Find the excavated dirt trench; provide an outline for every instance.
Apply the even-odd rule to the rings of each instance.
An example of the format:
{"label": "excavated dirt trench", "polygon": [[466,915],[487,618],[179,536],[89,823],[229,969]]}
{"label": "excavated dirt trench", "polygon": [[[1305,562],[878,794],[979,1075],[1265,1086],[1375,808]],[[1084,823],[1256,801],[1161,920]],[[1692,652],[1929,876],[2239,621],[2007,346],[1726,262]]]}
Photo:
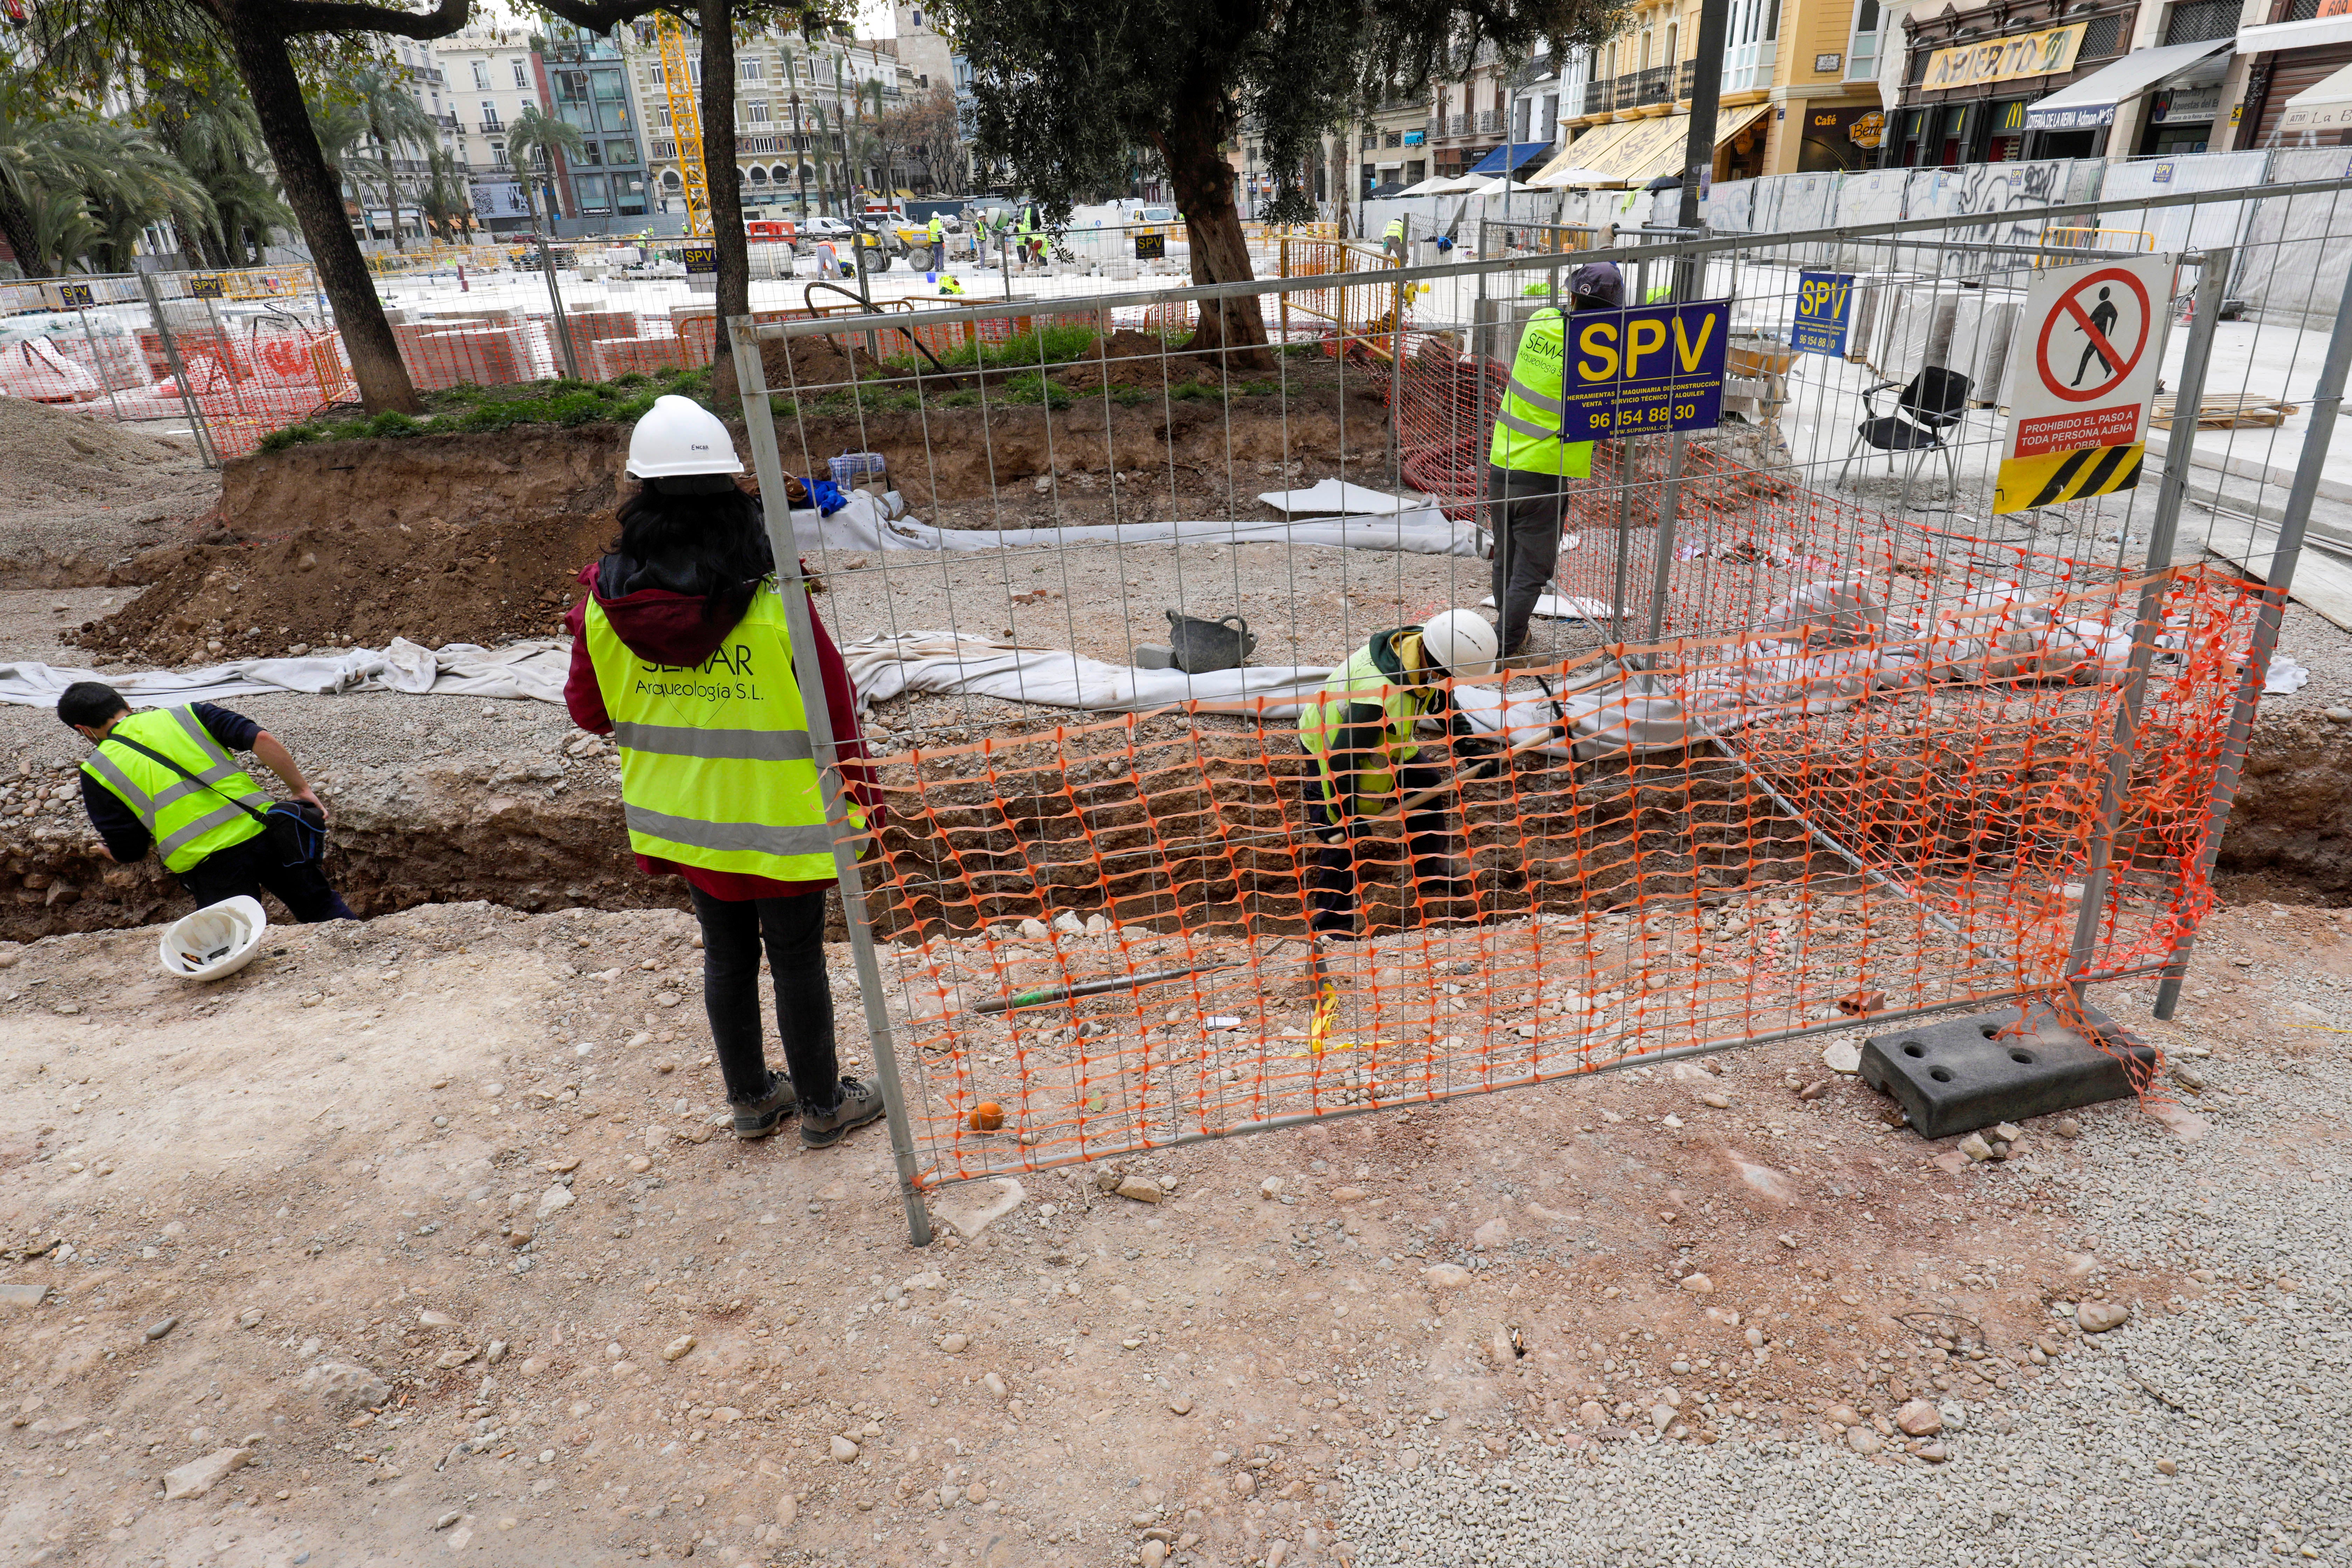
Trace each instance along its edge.
{"label": "excavated dirt trench", "polygon": [[[982,810],[972,784],[926,789],[926,812],[911,813],[902,794],[890,832],[891,873],[867,876],[878,919],[890,931],[1103,910],[1123,923],[1239,923],[1280,931],[1297,924],[1300,859],[1293,780],[1236,782],[1188,813],[1155,810],[1151,825],[1107,799],[1078,813],[1054,789]],[[519,909],[684,907],[681,884],[640,876],[627,852],[609,758],[502,763],[492,758],[457,758],[419,769],[346,768],[324,795],[336,816],[331,874],[359,910],[372,915],[424,903],[482,900]],[[1498,785],[1473,789],[1477,895],[1441,912],[1462,921],[1622,901],[1637,892],[1718,890],[1835,870],[1808,853],[1802,832],[1726,773],[1703,765],[1603,770],[1580,784],[1574,810],[1509,821]],[[2221,889],[2229,900],[2352,904],[2352,727],[2301,716],[2262,722],[2221,860]],[[0,820],[0,941],[149,924],[185,911],[185,900],[152,860],[123,868],[97,856],[76,804],[62,802],[45,815]],[[1376,928],[1405,922],[1402,890],[1391,873],[1368,882],[1364,904]],[[1256,834],[1246,847],[1121,859],[1126,847],[1216,841]]]}

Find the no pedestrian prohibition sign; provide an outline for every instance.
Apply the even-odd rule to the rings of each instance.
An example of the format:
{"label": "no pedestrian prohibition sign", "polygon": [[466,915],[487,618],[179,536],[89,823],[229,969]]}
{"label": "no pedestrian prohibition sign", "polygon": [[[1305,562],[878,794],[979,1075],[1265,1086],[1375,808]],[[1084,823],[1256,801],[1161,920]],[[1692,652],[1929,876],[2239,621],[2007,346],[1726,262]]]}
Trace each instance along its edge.
{"label": "no pedestrian prohibition sign", "polygon": [[2000,468],[1993,510],[2011,512],[2128,489],[2137,484],[2144,457],[2146,420],[2160,367],[2178,260],[2168,255],[2046,271],[2031,285],[2021,325],[2024,356],[2012,379],[2010,429]]}

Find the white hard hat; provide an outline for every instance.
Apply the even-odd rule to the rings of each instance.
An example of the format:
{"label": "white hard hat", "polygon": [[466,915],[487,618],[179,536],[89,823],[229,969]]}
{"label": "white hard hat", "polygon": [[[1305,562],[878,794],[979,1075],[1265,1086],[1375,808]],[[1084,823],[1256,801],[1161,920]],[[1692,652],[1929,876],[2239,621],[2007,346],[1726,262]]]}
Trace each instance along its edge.
{"label": "white hard hat", "polygon": [[716,416],[687,397],[669,394],[659,397],[633,427],[625,473],[641,479],[683,476],[740,474],[743,468],[728,429]]}
{"label": "white hard hat", "polygon": [[1432,617],[1423,627],[1423,647],[1429,658],[1456,678],[1479,678],[1493,672],[1500,647],[1495,628],[1472,611],[1456,609]]}
{"label": "white hard hat", "polygon": [[160,956],[166,974],[195,981],[219,980],[242,969],[257,957],[268,923],[261,904],[250,896],[238,896],[200,910],[165,928],[160,942]]}

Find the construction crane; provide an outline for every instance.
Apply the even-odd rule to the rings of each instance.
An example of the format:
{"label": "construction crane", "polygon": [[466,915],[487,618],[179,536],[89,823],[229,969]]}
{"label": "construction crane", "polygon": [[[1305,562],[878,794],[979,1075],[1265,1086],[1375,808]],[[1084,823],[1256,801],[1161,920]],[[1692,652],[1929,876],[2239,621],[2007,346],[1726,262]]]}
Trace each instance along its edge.
{"label": "construction crane", "polygon": [[685,233],[690,237],[708,237],[714,233],[698,102],[689,64],[688,37],[679,21],[667,12],[656,11],[654,17],[662,67],[663,89],[677,153],[688,208]]}

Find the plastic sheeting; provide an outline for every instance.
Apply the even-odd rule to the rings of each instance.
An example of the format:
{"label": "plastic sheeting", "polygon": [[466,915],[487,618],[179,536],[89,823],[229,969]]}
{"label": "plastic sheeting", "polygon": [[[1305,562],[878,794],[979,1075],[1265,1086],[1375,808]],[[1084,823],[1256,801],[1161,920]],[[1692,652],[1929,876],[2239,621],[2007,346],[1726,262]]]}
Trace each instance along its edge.
{"label": "plastic sheeting", "polygon": [[52,707],[68,685],[79,680],[102,680],[121,692],[133,708],[164,707],[256,694],[297,693],[319,695],[379,690],[424,695],[526,700],[560,703],[571,651],[569,638],[524,640],[495,650],[456,643],[436,650],[399,638],[386,647],[291,658],[236,660],[186,670],[158,670],[122,675],[22,662],[0,664],[0,703]]}
{"label": "plastic sheeting", "polygon": [[795,510],[793,521],[803,548],[814,542],[828,550],[973,552],[1098,543],[1117,545],[1277,543],[1473,557],[1478,554],[1476,530],[1468,522],[1454,523],[1434,507],[1416,506],[1390,517],[1358,516],[1263,521],[1168,521],[1059,528],[961,531],[937,529],[910,517],[891,518],[870,493],[854,490],[844,507],[825,517],[812,510]]}
{"label": "plastic sheeting", "polygon": [[965,694],[1104,712],[1142,711],[1197,700],[1224,701],[1265,697],[1268,716],[1294,717],[1328,675],[1328,667],[1274,667],[1234,669],[1203,674],[1111,665],[1064,650],[1031,647],[1003,640],[928,631],[860,638],[841,649],[861,707],[911,692]]}

